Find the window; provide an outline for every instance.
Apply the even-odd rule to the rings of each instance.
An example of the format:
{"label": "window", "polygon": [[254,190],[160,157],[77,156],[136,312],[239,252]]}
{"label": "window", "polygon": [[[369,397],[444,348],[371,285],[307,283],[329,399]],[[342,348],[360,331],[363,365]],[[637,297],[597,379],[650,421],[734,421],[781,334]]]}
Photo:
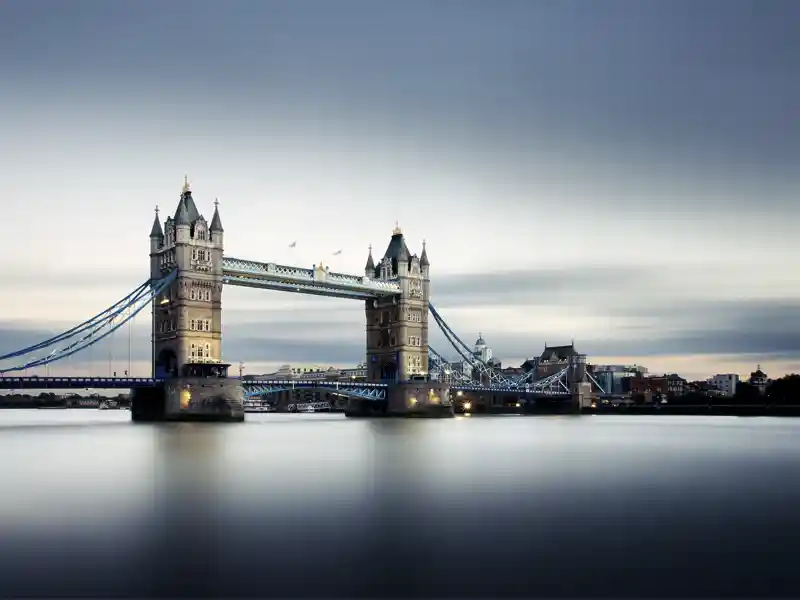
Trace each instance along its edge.
{"label": "window", "polygon": [[421,313],[418,311],[409,311],[408,316],[409,321],[419,323],[421,322]]}
{"label": "window", "polygon": [[196,358],[196,344],[192,343],[191,346],[190,353],[190,357],[192,358]]}
{"label": "window", "polygon": [[205,352],[204,354],[205,358],[210,358],[210,345],[211,344],[207,343],[205,345]]}
{"label": "window", "polygon": [[208,319],[204,321],[204,331],[210,331],[210,324],[211,326],[210,319],[209,321]]}
{"label": "window", "polygon": [[197,249],[192,249],[192,259],[195,260],[198,258],[198,254]]}
{"label": "window", "polygon": [[207,301],[211,301],[211,290],[206,290],[205,295],[205,300]]}
{"label": "window", "polygon": [[190,319],[190,330],[195,330],[196,326],[196,322],[193,318],[191,321]]}
{"label": "window", "polygon": [[412,355],[407,358],[408,373],[411,374],[417,373],[421,371],[422,365],[422,357],[419,355]]}

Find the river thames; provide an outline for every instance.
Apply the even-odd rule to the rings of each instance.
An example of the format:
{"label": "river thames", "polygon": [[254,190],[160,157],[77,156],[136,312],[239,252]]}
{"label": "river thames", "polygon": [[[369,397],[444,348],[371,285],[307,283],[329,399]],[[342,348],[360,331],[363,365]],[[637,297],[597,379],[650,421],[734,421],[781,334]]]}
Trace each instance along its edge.
{"label": "river thames", "polygon": [[62,410],[0,410],[0,453],[3,458],[0,503],[0,596],[149,596],[491,596],[797,596],[797,542],[800,538],[800,419],[660,416],[460,417],[453,420],[351,420],[335,414],[288,415],[248,414],[246,424],[131,424],[128,411]]}

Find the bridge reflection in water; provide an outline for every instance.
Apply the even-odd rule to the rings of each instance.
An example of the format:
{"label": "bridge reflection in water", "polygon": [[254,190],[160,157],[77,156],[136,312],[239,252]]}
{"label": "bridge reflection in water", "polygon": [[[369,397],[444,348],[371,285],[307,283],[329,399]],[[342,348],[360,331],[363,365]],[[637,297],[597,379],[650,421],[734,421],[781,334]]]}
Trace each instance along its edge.
{"label": "bridge reflection in water", "polygon": [[25,459],[4,461],[0,516],[0,596],[249,596],[326,597],[403,595],[497,597],[500,591],[537,596],[725,596],[789,594],[795,558],[775,541],[800,536],[795,507],[800,503],[800,488],[791,476],[800,469],[796,446],[800,421],[781,419],[742,421],[733,428],[727,418],[633,417],[578,418],[574,417],[429,420],[348,420],[338,415],[251,415],[247,424],[224,427],[192,423],[132,425],[117,411],[3,411],[0,454]]}

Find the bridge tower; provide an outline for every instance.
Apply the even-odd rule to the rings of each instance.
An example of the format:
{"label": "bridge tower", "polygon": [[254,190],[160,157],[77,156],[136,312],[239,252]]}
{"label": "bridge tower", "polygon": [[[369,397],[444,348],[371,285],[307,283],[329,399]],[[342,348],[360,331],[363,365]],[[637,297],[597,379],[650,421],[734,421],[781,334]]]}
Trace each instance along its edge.
{"label": "bridge tower", "polygon": [[407,246],[401,229],[397,225],[382,259],[375,265],[371,246],[365,269],[365,276],[373,280],[396,281],[400,284],[401,294],[397,296],[366,301],[366,352],[368,381],[394,383],[408,381],[412,375],[425,375],[428,371],[428,306],[430,294],[430,267],[424,241],[421,256],[412,255]]}
{"label": "bridge tower", "polygon": [[150,235],[150,269],[152,278],[161,278],[177,268],[178,276],[168,289],[154,301],[152,332],[153,354],[152,358],[154,377],[177,377],[186,363],[213,363],[221,361],[221,348],[223,230],[217,201],[210,226],[196,207],[187,177],[173,217],[168,217],[162,227],[156,207],[156,215]]}

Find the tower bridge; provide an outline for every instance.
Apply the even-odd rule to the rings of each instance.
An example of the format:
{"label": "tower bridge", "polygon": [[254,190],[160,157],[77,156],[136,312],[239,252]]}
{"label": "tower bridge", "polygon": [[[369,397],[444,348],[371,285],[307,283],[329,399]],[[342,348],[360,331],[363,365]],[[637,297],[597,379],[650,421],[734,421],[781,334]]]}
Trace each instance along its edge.
{"label": "tower bridge", "polygon": [[[59,388],[108,388],[131,387],[144,399],[156,388],[165,388],[170,412],[177,417],[186,413],[235,409],[236,397],[262,395],[305,386],[331,390],[354,399],[351,413],[453,413],[449,403],[450,391],[490,392],[561,397],[581,402],[593,392],[604,392],[586,369],[586,356],[574,352],[547,362],[546,369],[535,368],[513,377],[502,373],[496,361],[466,346],[431,302],[431,265],[424,240],[420,254],[412,253],[399,226],[395,226],[384,254],[376,261],[370,246],[363,274],[336,273],[321,263],[309,268],[224,256],[224,230],[217,201],[210,222],[199,212],[187,178],[174,212],[162,222],[157,207],[150,233],[150,278],[120,300],[86,321],[44,341],[0,356],[0,389]],[[365,309],[367,381],[342,383],[280,380],[243,380],[228,377],[222,350],[222,296],[225,285],[357,300]],[[152,372],[150,378],[112,377],[24,377],[28,369],[49,365],[88,349],[120,328],[149,306],[152,313]],[[429,326],[432,319],[461,361],[458,368],[429,346]]]}

